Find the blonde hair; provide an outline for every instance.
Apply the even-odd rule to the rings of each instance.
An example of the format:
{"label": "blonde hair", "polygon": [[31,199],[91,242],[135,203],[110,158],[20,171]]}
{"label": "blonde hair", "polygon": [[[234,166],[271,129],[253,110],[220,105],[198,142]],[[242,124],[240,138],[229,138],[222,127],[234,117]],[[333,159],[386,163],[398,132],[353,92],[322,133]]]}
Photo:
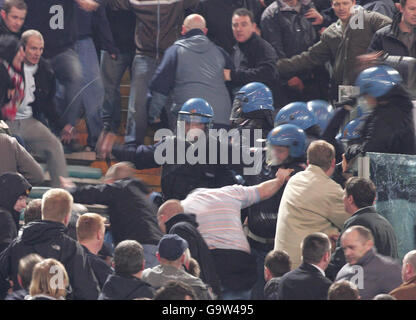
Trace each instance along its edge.
{"label": "blonde hair", "polygon": [[91,239],[95,237],[96,233],[102,229],[104,225],[105,218],[95,213],[86,213],[82,215],[77,221],[76,226],[76,230],[78,241],[80,242]]}
{"label": "blonde hair", "polygon": [[62,263],[54,259],[50,258],[42,261],[36,264],[33,270],[32,279],[29,290],[29,294],[33,297],[33,296],[43,294],[52,297],[56,299],[61,299],[66,297],[66,288],[69,284],[69,278],[66,270]]}
{"label": "blonde hair", "polygon": [[327,142],[323,140],[316,140],[311,143],[307,150],[307,159],[310,165],[315,165],[319,167],[324,171],[326,171],[330,169],[332,162],[335,157],[335,149],[332,145]]}
{"label": "blonde hair", "polygon": [[134,174],[134,166],[132,163],[125,161],[114,164],[110,167],[107,172],[104,179],[107,180],[111,179],[112,180],[119,180],[132,177]]}
{"label": "blonde hair", "polygon": [[41,208],[42,212],[42,220],[48,220],[58,222],[64,222],[65,218],[71,213],[73,202],[73,198],[71,194],[67,191],[63,189],[49,189],[42,197],[42,204]]}

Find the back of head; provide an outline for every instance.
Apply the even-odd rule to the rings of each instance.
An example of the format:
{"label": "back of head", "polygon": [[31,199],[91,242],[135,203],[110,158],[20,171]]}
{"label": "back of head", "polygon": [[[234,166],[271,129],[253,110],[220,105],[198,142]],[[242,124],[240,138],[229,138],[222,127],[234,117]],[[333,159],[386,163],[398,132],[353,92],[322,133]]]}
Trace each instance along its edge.
{"label": "back of head", "polygon": [[[175,262],[182,257],[182,256],[188,248],[188,242],[179,236],[175,234],[166,234],[160,239],[158,246],[158,253],[160,258],[165,260],[168,262]],[[163,263],[163,260],[160,261]]]}
{"label": "back of head", "polygon": [[403,259],[403,265],[407,264],[407,263],[411,265],[412,266],[415,273],[416,273],[416,250],[412,250],[405,255]]}
{"label": "back of head", "polygon": [[374,238],[372,234],[371,230],[363,226],[357,225],[350,227],[346,230],[344,232],[342,236],[342,237],[346,237],[350,235],[356,234],[361,243],[365,243],[369,241],[372,241],[374,244]]}
{"label": "back of head", "polygon": [[104,224],[105,218],[95,213],[85,213],[79,217],[76,224],[76,228],[77,238],[80,243],[90,240],[94,239],[97,233],[104,228]]}
{"label": "back of head", "polygon": [[157,215],[160,216],[164,216],[167,220],[176,215],[184,212],[184,210],[182,206],[180,201],[175,199],[170,199],[163,203],[159,208]]}
{"label": "back of head", "polygon": [[65,268],[62,263],[54,259],[50,258],[42,261],[36,264],[33,270],[32,280],[30,286],[29,292],[31,296],[40,295],[38,294],[46,295],[52,297],[56,299],[61,299],[66,297],[66,288],[69,284],[69,279]]}
{"label": "back of head", "polygon": [[33,268],[34,270],[35,265],[43,260],[43,258],[37,254],[29,254],[19,260],[18,271],[18,276],[19,274],[21,281],[22,288],[28,291],[32,278]]}
{"label": "back of head", "polygon": [[291,267],[291,261],[289,255],[284,251],[278,250],[274,250],[269,252],[266,256],[264,264],[270,271],[273,277],[280,277],[284,275],[286,273],[290,271]]}
{"label": "back of head", "polygon": [[374,184],[371,180],[364,178],[352,177],[347,180],[345,187],[346,192],[347,196],[352,195],[355,204],[358,208],[362,208],[373,205],[376,195],[376,188]]}
{"label": "back of head", "polygon": [[185,19],[183,25],[185,28],[186,32],[187,32],[194,29],[198,29],[202,31],[204,31],[206,28],[206,23],[204,17],[198,14],[190,14],[192,15],[188,15]]}
{"label": "back of head", "polygon": [[2,8],[6,13],[10,13],[12,7],[15,7],[16,9],[23,10],[27,11],[27,7],[26,3],[22,0],[5,0]]}
{"label": "back of head", "polygon": [[41,207],[42,200],[40,199],[32,199],[28,204],[25,210],[24,215],[24,223],[25,225],[29,223],[34,221],[38,221],[42,220],[42,216]]}
{"label": "back of head", "polygon": [[136,274],[142,271],[144,263],[144,253],[143,248],[141,244],[134,240],[126,240],[119,243],[116,247],[114,251],[114,265],[115,273],[122,276],[131,276]]}
{"label": "back of head", "polygon": [[125,162],[119,162],[111,166],[108,170],[106,174],[104,179],[107,180],[111,180],[115,181],[120,180],[127,178],[132,178],[134,175],[134,166],[132,163],[124,161]]}
{"label": "back of head", "polygon": [[65,222],[65,218],[71,213],[73,202],[73,198],[71,194],[67,191],[63,189],[49,189],[42,197],[42,220],[46,220],[51,221],[63,223]]}
{"label": "back of head", "polygon": [[192,287],[180,281],[168,281],[164,286],[157,290],[153,300],[197,300],[197,297]]}
{"label": "back of head", "polygon": [[312,264],[316,264],[320,262],[326,253],[328,253],[331,249],[331,244],[329,239],[327,235],[323,233],[317,232],[309,235],[305,237],[302,243],[302,257],[304,263]]}
{"label": "back of head", "polygon": [[380,294],[376,295],[373,299],[374,300],[398,300],[395,297],[388,294]]}
{"label": "back of head", "polygon": [[321,168],[325,172],[329,170],[331,166],[332,162],[335,158],[335,149],[332,145],[327,142],[323,140],[317,140],[312,142],[309,146],[307,150],[307,159],[309,164],[317,166]]}
{"label": "back of head", "polygon": [[359,298],[359,291],[357,286],[353,283],[349,281],[345,280],[341,280],[341,281],[334,282],[330,287],[328,291],[328,300],[358,300]]}

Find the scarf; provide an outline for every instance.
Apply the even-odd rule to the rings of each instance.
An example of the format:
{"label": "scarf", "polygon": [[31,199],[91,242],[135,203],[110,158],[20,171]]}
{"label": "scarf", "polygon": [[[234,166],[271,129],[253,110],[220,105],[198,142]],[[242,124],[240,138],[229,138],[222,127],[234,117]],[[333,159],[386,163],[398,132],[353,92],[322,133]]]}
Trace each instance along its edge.
{"label": "scarf", "polygon": [[12,84],[14,89],[12,96],[9,102],[6,103],[1,109],[3,119],[8,120],[14,120],[15,116],[16,116],[17,110],[24,97],[24,82],[23,77],[20,73],[16,72],[14,68],[6,61],[0,59],[0,63],[2,63],[6,69],[9,75]]}

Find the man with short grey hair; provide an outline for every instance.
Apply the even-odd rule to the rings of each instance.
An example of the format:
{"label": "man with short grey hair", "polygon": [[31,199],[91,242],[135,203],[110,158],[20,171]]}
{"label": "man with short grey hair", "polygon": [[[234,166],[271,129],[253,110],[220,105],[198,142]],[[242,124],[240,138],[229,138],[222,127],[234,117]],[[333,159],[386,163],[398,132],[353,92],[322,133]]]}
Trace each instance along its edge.
{"label": "man with short grey hair", "polygon": [[173,91],[173,101],[179,109],[188,99],[195,97],[203,98],[213,107],[214,113],[214,126],[224,127],[228,127],[231,110],[231,100],[227,89],[225,85],[223,73],[223,69],[231,69],[232,65],[232,61],[228,55],[222,48],[218,47],[206,37],[207,31],[205,19],[201,16],[197,14],[192,14],[185,19],[182,28],[182,34],[184,38],[177,41],[170,47],[166,51],[160,65],[157,69],[150,84],[150,88],[152,95],[149,112],[149,121],[153,123],[160,121],[160,113],[167,101],[170,92]]}
{"label": "man with short grey hair", "polygon": [[335,280],[347,280],[351,281],[357,285],[359,289],[362,300],[372,300],[376,295],[389,292],[400,285],[401,281],[401,276],[400,267],[398,263],[389,257],[383,256],[377,253],[374,247],[374,239],[370,230],[362,226],[357,225],[347,229],[341,237],[341,242],[345,257],[348,263],[339,271]]}
{"label": "man with short grey hair", "polygon": [[412,250],[405,255],[403,259],[402,272],[402,277],[403,283],[397,288],[390,292],[390,295],[394,297],[398,300],[416,300],[416,250]]}
{"label": "man with short grey hair", "polygon": [[278,300],[326,300],[329,288],[332,282],[325,277],[325,270],[328,265],[330,258],[331,244],[328,236],[323,233],[317,232],[306,236],[302,243],[302,256],[303,262],[298,268],[288,273],[281,278],[278,291]]}
{"label": "man with short grey hair", "polygon": [[307,151],[307,159],[308,167],[303,171],[298,173],[290,178],[283,193],[278,212],[274,250],[285,250],[291,258],[292,262],[292,268],[297,268],[301,263],[301,252],[300,245],[303,239],[308,235],[314,232],[322,232],[331,237],[337,237],[344,223],[349,216],[345,211],[343,203],[343,191],[341,187],[330,178],[334,171],[335,165],[335,151],[333,146],[322,140],[318,140],[311,143]]}

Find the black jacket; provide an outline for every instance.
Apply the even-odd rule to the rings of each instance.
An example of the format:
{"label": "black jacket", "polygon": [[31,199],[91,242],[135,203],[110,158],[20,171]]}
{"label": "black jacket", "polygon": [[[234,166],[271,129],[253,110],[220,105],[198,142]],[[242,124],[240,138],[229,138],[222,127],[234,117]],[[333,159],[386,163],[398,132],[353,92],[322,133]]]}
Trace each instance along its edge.
{"label": "black jacket", "polygon": [[4,250],[11,243],[13,239],[17,237],[17,232],[19,229],[20,212],[15,211],[14,208],[16,202],[21,195],[27,195],[27,193],[32,187],[26,179],[22,175],[15,173],[5,173],[0,176],[0,252]]}
{"label": "black jacket", "polygon": [[396,236],[392,226],[389,221],[379,214],[377,212],[373,206],[369,207],[366,207],[359,210],[344,223],[343,230],[339,236],[335,250],[331,257],[331,261],[326,271],[326,275],[331,279],[335,279],[338,272],[347,262],[346,262],[340,240],[343,233],[346,230],[350,227],[357,225],[363,226],[367,228],[371,231],[374,238],[376,248],[378,253],[385,256],[389,256],[395,259],[398,259],[398,252]]}
{"label": "black jacket", "polygon": [[[392,24],[384,27],[377,31],[374,35],[371,43],[368,50],[369,52],[380,51],[384,51],[384,52],[394,56],[410,56],[409,50],[405,44],[398,39],[399,33],[400,32],[399,25],[402,16],[403,15],[399,14],[394,17]],[[416,58],[416,56],[412,57]]]}
{"label": "black jacket", "polygon": [[24,227],[22,235],[16,238],[4,252],[0,256],[0,298],[4,298],[9,286],[7,279],[13,280],[15,290],[19,288],[17,278],[18,266],[20,259],[31,253],[36,253],[45,258],[54,258],[61,262],[64,266],[68,274],[73,293],[73,299],[81,299],[96,300],[99,293],[99,287],[81,245],[71,238],[66,235],[66,227],[61,223],[49,221],[39,221],[30,223]]}
{"label": "black jacket", "polygon": [[324,277],[318,269],[311,265],[303,262],[298,268],[284,275],[281,279],[278,290],[278,300],[327,300],[328,289],[332,283],[328,278]]}
{"label": "black jacket", "polygon": [[347,148],[346,153],[347,160],[352,159],[361,153],[372,152],[398,154],[407,154],[412,155],[416,154],[415,131],[413,117],[413,105],[408,94],[401,86],[397,86],[389,91],[387,94],[382,97],[378,98],[378,104],[365,123],[361,133],[361,143]]}
{"label": "black jacket", "polygon": [[20,33],[15,33],[9,30],[5,24],[2,17],[0,17],[0,35],[13,35],[17,37],[18,38],[20,38]]}
{"label": "black jacket", "polygon": [[106,12],[111,31],[114,36],[114,40],[115,44],[118,49],[122,54],[135,52],[135,44],[134,39],[136,20],[135,14],[131,11],[127,10],[111,10],[107,5]]}
{"label": "black jacket", "polygon": [[114,274],[109,277],[104,285],[103,289],[98,299],[99,300],[131,300],[139,298],[147,298],[152,299],[154,295],[154,289],[148,284],[140,279],[134,277],[122,276]]}
{"label": "black jacket", "polygon": [[85,253],[93,271],[96,278],[98,282],[100,289],[102,289],[108,277],[109,276],[113,274],[113,269],[103,260],[97,255],[96,255],[92,253],[84,246],[82,246]]}
{"label": "black jacket", "polygon": [[34,118],[42,122],[46,125],[59,131],[63,128],[65,124],[57,112],[55,100],[56,86],[56,81],[55,74],[49,62],[43,58],[41,58],[38,64],[38,68],[34,76],[36,89],[34,93],[35,99],[31,104]]}
{"label": "black jacket", "polygon": [[21,290],[16,290],[14,291],[10,294],[6,296],[5,300],[14,300],[12,301],[21,300],[25,300],[25,297],[29,295],[28,291],[27,291],[24,289],[19,289]]}
{"label": "black jacket", "polygon": [[177,234],[188,242],[191,256],[198,261],[201,271],[200,278],[207,284],[211,286],[216,295],[220,295],[221,290],[220,287],[219,279],[216,272],[215,264],[210,251],[207,245],[197,229],[198,225],[194,214],[186,214],[182,213],[174,216],[165,222],[166,228],[166,232],[170,234]]}
{"label": "black jacket", "polygon": [[156,215],[156,209],[150,202],[143,191],[145,187],[139,180],[126,178],[110,184],[95,185],[79,187],[72,192],[75,202],[86,204],[98,204],[107,205],[110,218],[110,223],[115,245],[124,240],[135,240],[142,244],[146,244],[157,245],[162,235],[162,233],[158,226]]}
{"label": "black jacket", "polygon": [[231,70],[231,82],[233,86],[240,87],[251,82],[260,82],[266,84],[272,91],[275,85],[274,83],[278,76],[276,67],[277,55],[273,47],[265,40],[256,34],[254,33],[245,43],[239,43],[235,45],[231,56],[234,63],[235,69]]}
{"label": "black jacket", "polygon": [[271,279],[265,284],[264,289],[264,298],[267,300],[278,300],[278,290],[281,279],[281,277],[276,277]]}
{"label": "black jacket", "polygon": [[231,54],[235,41],[232,30],[232,15],[235,10],[241,8],[245,8],[251,11],[254,15],[254,19],[258,26],[260,25],[260,21],[262,10],[259,0],[201,0],[196,11],[205,18],[208,31],[207,35],[210,40]]}

